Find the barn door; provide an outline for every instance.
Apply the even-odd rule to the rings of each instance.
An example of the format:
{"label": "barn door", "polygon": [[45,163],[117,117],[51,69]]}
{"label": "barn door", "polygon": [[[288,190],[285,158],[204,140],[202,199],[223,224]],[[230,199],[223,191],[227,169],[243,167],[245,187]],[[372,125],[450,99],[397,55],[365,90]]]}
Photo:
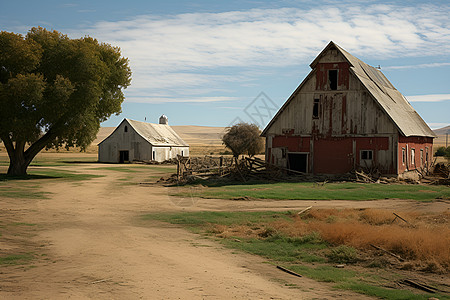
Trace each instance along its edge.
{"label": "barn door", "polygon": [[308,155],[305,153],[288,153],[288,160],[289,166],[287,167],[291,170],[293,170],[301,172],[307,172],[307,165]]}
{"label": "barn door", "polygon": [[119,163],[124,163],[125,161],[129,161],[129,151],[119,151]]}

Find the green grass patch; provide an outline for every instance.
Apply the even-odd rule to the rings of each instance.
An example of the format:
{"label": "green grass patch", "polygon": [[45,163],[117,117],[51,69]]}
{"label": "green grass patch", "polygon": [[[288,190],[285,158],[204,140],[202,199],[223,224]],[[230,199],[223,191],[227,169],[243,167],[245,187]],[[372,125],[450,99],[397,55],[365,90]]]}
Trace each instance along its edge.
{"label": "green grass patch", "polygon": [[44,167],[42,168],[29,169],[27,175],[13,176],[5,174],[0,174],[0,181],[14,181],[27,180],[50,179],[64,179],[76,181],[83,180],[88,180],[93,178],[102,177],[103,175],[86,174],[75,172],[68,170],[56,169]]}
{"label": "green grass patch", "polygon": [[[339,183],[328,183],[322,186],[309,182],[303,182],[299,183],[259,183],[224,185],[219,185],[211,184],[200,189],[196,189],[192,196],[204,198],[227,199],[234,199],[244,197],[259,199],[292,200],[362,200],[393,199],[408,199],[420,201],[431,201],[437,198],[441,198],[446,199],[450,198],[450,188],[443,186],[434,186],[414,185],[392,184],[387,185],[379,184],[365,184],[349,182]],[[174,196],[185,196],[193,191],[186,188],[179,193],[174,194]]]}
{"label": "green grass patch", "polygon": [[260,223],[266,223],[271,222],[279,218],[284,218],[290,220],[289,216],[293,213],[289,212],[226,212],[204,211],[198,212],[165,213],[153,213],[142,216],[142,220],[158,220],[168,222],[174,224],[180,224],[192,227],[193,226],[201,227],[206,225],[213,224],[228,225],[237,224]]}
{"label": "green grass patch", "polygon": [[286,262],[296,262],[300,261],[307,262],[326,262],[325,258],[315,255],[311,252],[327,248],[327,244],[321,241],[312,242],[304,241],[301,239],[289,238],[277,235],[264,239],[239,239],[240,242],[234,239],[225,239],[221,242],[230,247],[277,261]]}
{"label": "green grass patch", "polygon": [[164,173],[169,174],[176,172],[176,167],[171,165],[143,165],[127,164],[123,164],[125,165],[108,166],[104,166],[90,169],[93,170],[104,170],[120,172],[129,173],[135,173],[142,172],[155,171]]}
{"label": "green grass patch", "polygon": [[436,297],[438,299],[448,299],[450,298],[443,295],[435,294],[415,294],[411,291],[396,289],[392,289],[376,286],[361,282],[356,282],[353,280],[348,280],[350,281],[342,282],[335,286],[337,288],[347,290],[351,290],[355,292],[384,299],[397,300],[427,300],[432,297]]}
{"label": "green grass patch", "polygon": [[49,168],[42,168],[38,169],[34,169],[29,172],[31,176],[39,176],[42,178],[63,179],[71,181],[78,181],[87,180],[100,177],[103,177],[103,175],[97,175],[80,173],[68,170],[55,169]]}
{"label": "green grass patch", "polygon": [[33,259],[35,257],[31,254],[27,253],[28,254],[19,254],[11,255],[0,257],[0,265],[19,265],[27,263]]}
{"label": "green grass patch", "polygon": [[9,198],[13,198],[34,199],[47,199],[49,194],[50,193],[35,190],[35,188],[31,188],[24,186],[19,187],[21,188],[13,189],[9,187],[4,187],[0,186],[0,193],[1,197]]}
{"label": "green grass patch", "polygon": [[37,224],[32,223],[18,222],[14,222],[16,223],[12,223],[9,225],[16,226],[37,226]]}
{"label": "green grass patch", "polygon": [[116,166],[112,167],[104,167],[92,168],[92,170],[104,170],[122,172],[129,173],[133,173],[143,171],[142,168],[134,167],[129,167]]}

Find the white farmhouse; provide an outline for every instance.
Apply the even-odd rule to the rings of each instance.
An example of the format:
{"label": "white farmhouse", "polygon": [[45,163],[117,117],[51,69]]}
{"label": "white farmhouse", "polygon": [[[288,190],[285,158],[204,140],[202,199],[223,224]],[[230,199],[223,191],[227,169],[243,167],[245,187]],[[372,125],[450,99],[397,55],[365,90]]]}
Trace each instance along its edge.
{"label": "white farmhouse", "polygon": [[189,146],[168,124],[168,120],[166,116],[162,115],[159,120],[159,124],[154,124],[127,119],[125,118],[113,132],[106,138],[98,144],[98,162],[119,163],[136,160],[141,161],[156,161],[161,162],[178,156],[176,155],[189,156]]}

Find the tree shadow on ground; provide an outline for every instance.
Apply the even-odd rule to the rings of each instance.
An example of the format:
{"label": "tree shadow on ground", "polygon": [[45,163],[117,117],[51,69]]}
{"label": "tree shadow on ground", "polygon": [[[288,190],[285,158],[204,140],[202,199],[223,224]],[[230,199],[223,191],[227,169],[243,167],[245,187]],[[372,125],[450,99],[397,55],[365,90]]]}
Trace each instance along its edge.
{"label": "tree shadow on ground", "polygon": [[58,176],[40,175],[29,174],[25,175],[16,175],[0,174],[0,181],[11,181],[28,180],[47,179],[55,179],[62,178],[62,176]]}

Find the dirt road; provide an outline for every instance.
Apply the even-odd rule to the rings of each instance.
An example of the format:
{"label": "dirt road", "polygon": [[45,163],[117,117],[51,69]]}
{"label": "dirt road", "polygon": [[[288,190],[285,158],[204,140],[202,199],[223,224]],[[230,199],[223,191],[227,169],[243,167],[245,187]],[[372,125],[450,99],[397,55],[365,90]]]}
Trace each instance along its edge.
{"label": "dirt road", "polygon": [[[166,187],[155,185],[121,184],[124,173],[108,170],[95,170],[100,164],[81,164],[73,167],[83,173],[100,174],[106,176],[84,181],[61,181],[43,184],[42,190],[49,193],[46,199],[19,200],[0,196],[2,224],[37,224],[17,244],[1,239],[0,248],[11,247],[26,249],[36,257],[30,265],[2,266],[0,273],[0,299],[7,299],[323,299],[366,299],[361,295],[332,289],[329,285],[285,274],[261,258],[227,249],[215,241],[188,232],[181,228],[164,223],[143,221],[139,218],[142,214],[159,211],[195,210],[284,209],[301,208],[311,205],[326,207],[333,206],[380,206],[385,207],[404,206],[405,202],[401,203],[377,201],[364,202],[328,201],[236,201],[170,198]],[[411,201],[412,206],[419,204]]]}

